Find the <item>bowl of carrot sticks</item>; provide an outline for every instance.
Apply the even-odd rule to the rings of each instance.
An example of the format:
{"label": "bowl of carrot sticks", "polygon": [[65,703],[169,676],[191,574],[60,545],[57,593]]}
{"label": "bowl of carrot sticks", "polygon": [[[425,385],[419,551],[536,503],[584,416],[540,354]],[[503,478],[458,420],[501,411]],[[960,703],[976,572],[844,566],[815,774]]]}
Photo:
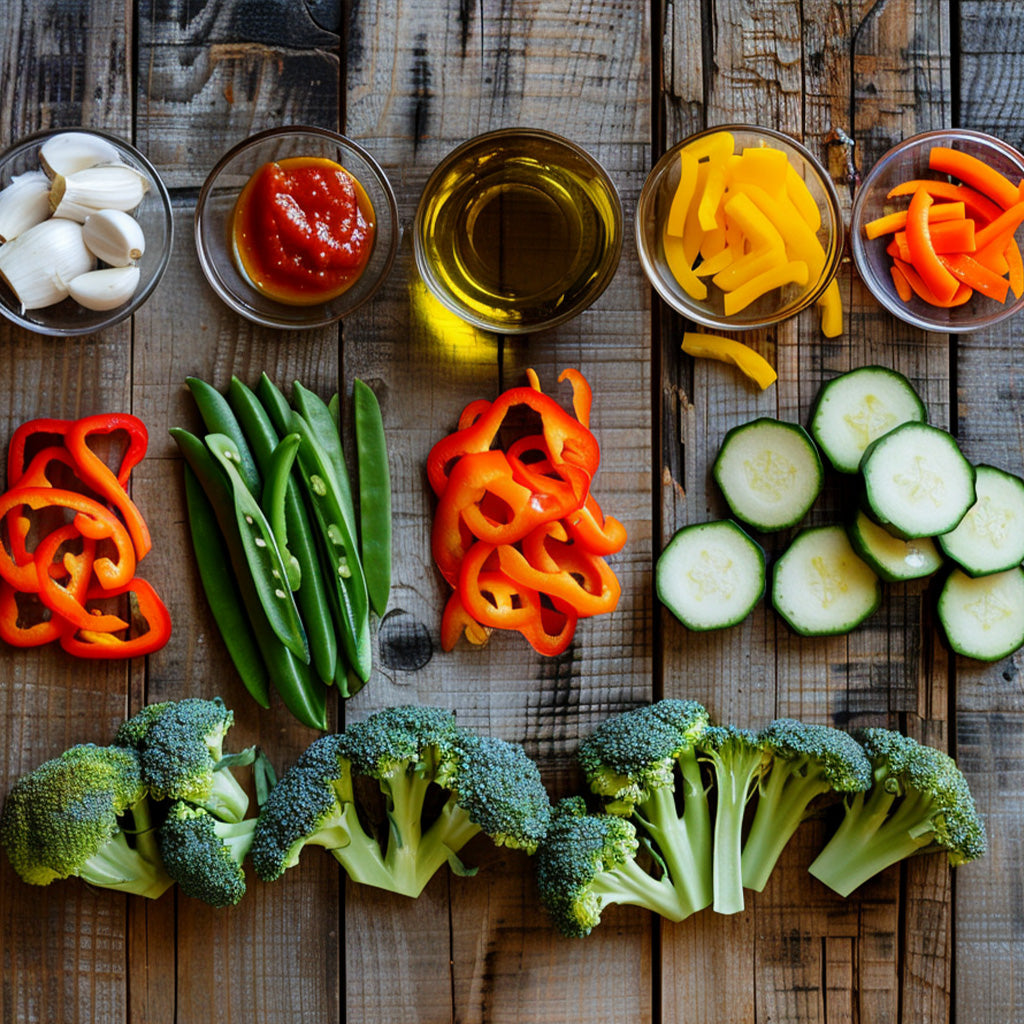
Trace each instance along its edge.
{"label": "bowl of carrot sticks", "polygon": [[855,194],[851,217],[851,249],[859,276],[881,305],[902,320],[924,330],[953,333],[978,331],[1011,316],[1024,304],[1024,265],[1020,250],[1024,217],[1024,156],[1002,141],[985,133],[956,129],[917,134],[889,150],[872,167]]}
{"label": "bowl of carrot sticks", "polygon": [[637,206],[635,225],[637,249],[646,275],[665,303],[688,319],[711,328],[734,331],[769,327],[817,305],[823,334],[832,338],[843,330],[840,294],[835,279],[843,249],[844,233],[838,197],[831,179],[813,154],[794,138],[770,128],[735,124],[710,128],[687,138],[668,150],[655,164],[644,185]]}

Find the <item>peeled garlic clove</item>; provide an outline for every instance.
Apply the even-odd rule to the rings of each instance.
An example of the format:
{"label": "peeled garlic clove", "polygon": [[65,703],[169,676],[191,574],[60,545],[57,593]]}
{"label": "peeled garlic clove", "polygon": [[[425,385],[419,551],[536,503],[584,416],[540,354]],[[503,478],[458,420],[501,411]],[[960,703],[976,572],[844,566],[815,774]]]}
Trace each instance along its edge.
{"label": "peeled garlic clove", "polygon": [[9,185],[0,191],[0,242],[9,242],[24,231],[49,217],[49,198],[50,184],[45,174],[37,169],[13,177]]}
{"label": "peeled garlic clove", "polygon": [[51,177],[58,175],[68,176],[95,165],[120,162],[120,155],[117,148],[108,140],[88,132],[65,132],[50,137],[42,145],[39,152],[39,158],[45,172]]}
{"label": "peeled garlic clove", "polygon": [[58,174],[51,185],[50,206],[54,216],[83,222],[90,214],[103,209],[114,209],[127,212],[136,209],[148,189],[148,181],[141,173],[126,165],[104,165],[84,169],[68,176]]}
{"label": "peeled garlic clove", "polygon": [[96,311],[102,311],[114,309],[128,301],[137,289],[140,278],[139,268],[135,266],[113,267],[90,271],[69,281],[69,292],[72,298],[85,308]]}
{"label": "peeled garlic clove", "polygon": [[13,290],[24,310],[43,308],[61,301],[69,295],[68,282],[95,267],[95,259],[83,243],[81,226],[73,221],[61,219],[49,219],[30,228],[11,241],[0,246],[0,275]]}
{"label": "peeled garlic clove", "polygon": [[95,212],[87,217],[83,225],[83,238],[87,247],[101,261],[113,267],[125,267],[142,257],[145,247],[145,237],[140,224],[128,213],[113,208]]}

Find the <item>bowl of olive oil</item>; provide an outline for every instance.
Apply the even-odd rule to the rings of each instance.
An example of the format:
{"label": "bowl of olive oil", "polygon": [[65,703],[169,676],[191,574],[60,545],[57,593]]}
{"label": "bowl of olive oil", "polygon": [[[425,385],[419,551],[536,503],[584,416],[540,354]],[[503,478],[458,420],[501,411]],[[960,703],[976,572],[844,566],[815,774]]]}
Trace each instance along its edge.
{"label": "bowl of olive oil", "polygon": [[614,186],[602,166],[582,149],[562,137],[536,128],[499,129],[467,141],[446,157],[433,172],[424,189],[415,218],[413,240],[417,269],[431,292],[449,310],[477,327],[503,334],[525,334],[560,325],[593,303],[608,285],[619,263],[622,245],[622,206]]}

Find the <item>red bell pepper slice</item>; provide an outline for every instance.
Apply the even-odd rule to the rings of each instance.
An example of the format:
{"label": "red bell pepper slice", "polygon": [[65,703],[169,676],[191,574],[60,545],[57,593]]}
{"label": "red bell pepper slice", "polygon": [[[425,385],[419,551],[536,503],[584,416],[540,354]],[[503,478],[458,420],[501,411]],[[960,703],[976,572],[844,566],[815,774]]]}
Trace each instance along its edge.
{"label": "red bell pepper slice", "polygon": [[549,609],[542,606],[539,616],[519,631],[523,636],[538,653],[544,656],[553,657],[560,655],[568,648],[573,638],[577,622],[577,616],[571,610]]}
{"label": "red bell pepper slice", "polygon": [[483,626],[502,629],[520,629],[540,614],[540,599],[535,590],[517,584],[501,571],[486,568],[498,548],[480,540],[472,546],[461,564],[458,585],[458,591],[464,607],[470,616]]}
{"label": "red bell pepper slice", "polygon": [[[17,590],[4,580],[0,580],[0,639],[12,646],[23,648],[41,646],[56,640],[65,632],[73,628],[65,620],[49,611],[38,599],[36,594],[25,594]],[[32,601],[37,607],[39,615],[35,620],[23,625],[23,615],[19,597]]]}
{"label": "red bell pepper slice", "polygon": [[53,418],[37,418],[21,424],[16,428],[10,439],[8,446],[7,479],[9,487],[17,485],[25,470],[26,450],[29,438],[38,435],[48,435],[63,438],[72,420]]}
{"label": "red bell pepper slice", "polygon": [[[152,586],[145,579],[134,577],[127,583],[111,590],[89,589],[88,600],[129,595],[134,597],[138,615],[146,621],[144,632],[125,638],[116,636],[114,632],[84,629],[63,634],[59,637],[60,646],[70,654],[80,657],[96,659],[132,658],[149,654],[163,647],[171,635],[171,619],[167,609]],[[133,610],[133,622],[136,617]]]}
{"label": "red bell pepper slice", "polygon": [[558,378],[559,383],[568,380],[572,387],[574,412],[578,421],[585,427],[589,429],[590,423],[590,414],[592,406],[592,389],[583,375],[576,368],[565,368]]}
{"label": "red bell pepper slice", "polygon": [[[130,471],[144,456],[148,443],[148,433],[143,422],[133,415],[112,413],[84,417],[69,424],[66,433],[66,446],[77,464],[80,477],[100,496],[122,514],[135,548],[137,558],[141,559],[153,547],[147,523],[125,489]],[[129,441],[117,475],[95,453],[87,443],[91,435],[113,433],[120,430],[127,431]]]}
{"label": "red bell pepper slice", "polygon": [[486,643],[492,631],[478,622],[466,611],[457,589],[450,594],[442,615],[441,626],[441,646],[444,651],[451,651],[456,645],[460,637],[464,635],[469,643],[475,646],[481,646]]}
{"label": "red bell pepper slice", "polygon": [[596,500],[589,493],[585,505],[566,516],[566,527],[572,539],[592,554],[604,556],[616,553],[624,547],[628,535],[623,524],[612,516],[605,517]]}

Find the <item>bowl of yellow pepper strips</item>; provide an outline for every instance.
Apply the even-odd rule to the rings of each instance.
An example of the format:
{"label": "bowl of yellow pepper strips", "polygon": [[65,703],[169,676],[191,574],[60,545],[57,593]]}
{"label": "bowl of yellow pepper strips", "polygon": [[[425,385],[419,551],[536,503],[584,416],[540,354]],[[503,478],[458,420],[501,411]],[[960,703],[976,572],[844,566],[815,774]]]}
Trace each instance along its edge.
{"label": "bowl of yellow pepper strips", "polygon": [[636,241],[642,265],[654,288],[668,305],[692,321],[708,327],[737,331],[771,326],[817,304],[823,333],[830,338],[842,333],[841,297],[835,279],[843,249],[843,226],[838,197],[828,174],[805,147],[781,132],[750,125],[725,125],[694,134],[667,151],[652,169],[641,192],[636,215]]}
{"label": "bowl of yellow pepper strips", "polygon": [[909,138],[889,150],[870,169],[855,195],[851,218],[851,249],[859,276],[882,306],[904,321],[924,330],[952,333],[976,331],[1005,319],[1024,306],[1024,264],[1018,239],[1024,219],[1024,156],[1001,140],[979,132],[953,129],[923,133]]}

